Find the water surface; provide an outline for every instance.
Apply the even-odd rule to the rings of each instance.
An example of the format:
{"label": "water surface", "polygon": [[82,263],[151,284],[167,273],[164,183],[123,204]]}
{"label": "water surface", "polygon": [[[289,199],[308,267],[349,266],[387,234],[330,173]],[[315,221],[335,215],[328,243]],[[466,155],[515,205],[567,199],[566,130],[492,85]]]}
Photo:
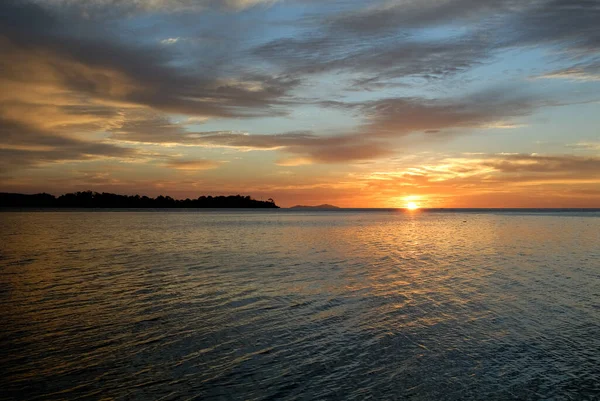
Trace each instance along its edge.
{"label": "water surface", "polygon": [[346,211],[175,211],[0,212],[0,317],[1,399],[230,400],[352,400],[375,399],[440,400],[544,399],[563,400],[600,399],[600,213],[455,212],[422,213]]}

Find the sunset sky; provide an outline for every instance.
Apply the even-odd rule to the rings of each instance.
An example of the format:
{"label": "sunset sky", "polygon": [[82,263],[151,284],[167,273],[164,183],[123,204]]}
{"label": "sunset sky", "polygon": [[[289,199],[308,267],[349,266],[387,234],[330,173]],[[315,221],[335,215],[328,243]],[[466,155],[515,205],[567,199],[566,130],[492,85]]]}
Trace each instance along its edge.
{"label": "sunset sky", "polygon": [[379,1],[255,0],[1,0],[0,13],[0,192],[59,194],[90,189],[124,194],[167,195],[179,198],[236,194],[250,195],[258,199],[272,198],[281,206],[328,203],[344,207],[403,207],[410,201],[425,207],[600,207],[600,0],[413,0]]}

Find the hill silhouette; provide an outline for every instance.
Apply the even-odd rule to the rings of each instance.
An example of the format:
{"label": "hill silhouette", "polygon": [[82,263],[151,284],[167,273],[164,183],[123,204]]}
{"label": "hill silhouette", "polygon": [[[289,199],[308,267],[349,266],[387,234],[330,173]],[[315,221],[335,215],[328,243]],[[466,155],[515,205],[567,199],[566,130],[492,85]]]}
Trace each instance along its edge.
{"label": "hill silhouette", "polygon": [[233,196],[201,196],[196,199],[177,200],[169,196],[159,196],[155,198],[137,195],[132,196],[88,191],[69,193],[56,197],[50,194],[44,193],[31,195],[12,193],[0,193],[0,207],[43,208],[279,208],[272,199],[265,201],[256,200],[248,196],[237,195]]}
{"label": "hill silhouette", "polygon": [[339,209],[339,207],[337,206],[332,205],[328,204],[320,204],[322,205],[313,206],[301,205],[297,205],[290,208],[297,209]]}

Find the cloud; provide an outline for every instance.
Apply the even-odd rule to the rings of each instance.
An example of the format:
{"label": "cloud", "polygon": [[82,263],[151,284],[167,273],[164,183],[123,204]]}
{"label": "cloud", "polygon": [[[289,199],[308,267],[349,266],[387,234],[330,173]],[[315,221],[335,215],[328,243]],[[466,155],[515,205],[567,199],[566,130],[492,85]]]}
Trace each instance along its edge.
{"label": "cloud", "polygon": [[600,59],[597,59],[578,63],[568,68],[561,69],[543,74],[536,77],[538,79],[560,79],[565,80],[587,82],[600,81]]}
{"label": "cloud", "polygon": [[414,165],[409,162],[404,162],[401,168],[391,171],[383,171],[372,173],[366,178],[387,181],[401,182],[406,185],[426,187],[431,186],[441,186],[449,188],[454,185],[469,186],[482,190],[486,188],[502,188],[502,184],[535,185],[542,183],[564,183],[575,182],[600,183],[600,178],[597,173],[600,168],[600,157],[585,157],[569,155],[537,155],[516,153],[518,154],[497,154],[463,155],[456,157],[440,157],[421,164]]}
{"label": "cloud", "polygon": [[289,166],[287,167],[299,166],[311,164],[314,162],[309,158],[305,157],[287,157],[289,158],[285,158],[277,160],[276,163],[279,166]]}
{"label": "cloud", "polygon": [[313,38],[301,39],[291,38],[275,40],[255,49],[255,53],[265,60],[285,68],[286,73],[314,74],[335,71],[341,71],[368,74],[354,84],[359,87],[372,87],[368,83],[382,79],[414,77],[437,78],[466,71],[488,57],[489,47],[487,39],[476,37],[464,36],[435,42],[410,39],[397,39],[381,40],[371,43],[356,44],[346,38],[341,39],[327,38]]}
{"label": "cloud", "polygon": [[[104,23],[66,12],[50,2],[8,1],[0,2],[0,122],[4,137],[3,152],[7,169],[61,160],[85,160],[95,157],[133,155],[133,150],[105,143],[102,133],[121,127],[129,116],[154,111],[187,115],[198,120],[212,118],[248,118],[285,115],[287,92],[299,82],[293,79],[227,68],[222,60],[205,58],[209,67],[203,68],[183,62],[176,53],[158,43],[146,44],[109,32]],[[74,2],[61,2],[60,6],[79,5]],[[229,72],[220,76],[221,67]]]}
{"label": "cloud", "polygon": [[182,38],[177,37],[175,38],[169,38],[161,40],[160,43],[165,45],[169,45],[177,43]]}
{"label": "cloud", "polygon": [[230,8],[238,10],[241,10],[263,4],[264,5],[269,5],[274,3],[279,0],[225,0],[225,4]]}
{"label": "cloud", "polygon": [[309,131],[301,131],[267,135],[267,134],[252,135],[247,133],[227,131],[211,132],[200,132],[188,131],[181,125],[172,123],[166,118],[161,115],[135,121],[128,121],[120,128],[113,130],[112,139],[121,142],[136,142],[169,146],[176,145],[233,148],[243,151],[260,150],[276,150],[295,155],[293,159],[285,159],[279,162],[288,165],[295,165],[311,163],[341,163],[351,161],[372,159],[391,155],[393,153],[387,145],[375,139],[365,138],[359,135],[319,136]]}
{"label": "cloud", "polygon": [[359,102],[321,102],[321,106],[351,110],[364,116],[364,122],[359,130],[364,136],[384,138],[395,138],[405,136],[412,133],[422,133],[428,136],[439,138],[458,128],[512,128],[516,126],[512,121],[516,118],[529,115],[538,108],[545,106],[550,106],[559,103],[551,99],[543,99],[524,90],[511,87],[500,87],[489,89],[462,97],[441,99],[432,99],[413,97],[386,98],[378,100]]}
{"label": "cloud", "polygon": [[172,123],[169,118],[161,114],[149,113],[138,114],[134,113],[133,115],[129,115],[121,125],[110,130],[112,139],[124,142],[135,142],[153,144],[180,144],[185,145],[193,142],[193,133],[188,133],[183,125]]}
{"label": "cloud", "polygon": [[600,141],[598,142],[580,142],[572,144],[568,144],[567,147],[586,150],[599,150],[600,152]]}
{"label": "cloud", "polygon": [[196,171],[216,169],[223,164],[223,162],[211,160],[203,159],[197,160],[173,160],[165,164],[166,167],[178,170],[189,171]]}
{"label": "cloud", "polygon": [[50,12],[34,4],[9,1],[0,3],[0,51],[3,55],[0,78],[5,84],[20,85],[34,84],[39,87],[52,87],[55,92],[76,94],[93,100],[120,105],[148,107],[167,112],[214,117],[247,117],[279,115],[285,112],[276,108],[284,104],[281,99],[299,82],[295,79],[270,76],[240,71],[236,76],[220,76],[214,73],[217,66],[225,70],[224,61],[217,58],[213,60],[205,59],[206,67],[195,66],[191,68],[184,63],[175,63],[177,54],[170,51],[166,46],[126,43],[106,30],[102,24],[91,23]]}
{"label": "cloud", "polygon": [[[205,77],[164,65],[160,62],[151,60],[157,56],[146,57],[142,51],[121,49],[117,46],[111,49],[91,46],[85,56],[78,58],[78,50],[66,48],[56,53],[43,48],[19,47],[15,42],[0,39],[0,50],[3,55],[2,63],[3,67],[0,77],[3,86],[43,88],[63,95],[84,96],[87,101],[125,107],[149,107],[167,112],[214,117],[251,117],[277,115],[284,113],[273,108],[289,88],[295,84],[293,80],[259,77],[248,77],[250,84],[241,79],[236,81]],[[114,52],[114,55],[101,60],[89,60],[100,55],[90,56],[95,52]],[[18,99],[28,94],[9,93]],[[40,104],[43,99],[31,99]],[[141,58],[135,60],[137,52]]]}
{"label": "cloud", "polygon": [[361,10],[348,12],[330,19],[329,26],[334,30],[339,30],[347,32],[365,34],[380,33],[384,31],[412,28],[420,28],[438,24],[459,23],[463,24],[467,21],[476,22],[495,13],[508,11],[519,6],[523,2],[508,0],[488,0],[484,1],[474,0],[408,0],[383,3],[382,5],[371,6]]}
{"label": "cloud", "polygon": [[499,172],[512,174],[517,173],[533,173],[567,175],[577,174],[577,178],[592,177],[598,178],[598,173],[600,170],[600,158],[596,157],[584,157],[567,155],[563,156],[521,155],[523,154],[505,156],[498,160],[485,161],[481,163],[484,166],[488,166]]}
{"label": "cloud", "polygon": [[199,12],[209,9],[220,9],[240,11],[260,4],[269,5],[278,0],[33,0],[37,5],[48,7],[60,7],[78,11],[88,16],[93,13],[105,13],[108,11],[117,12],[109,9],[116,9],[122,13],[165,13]]}
{"label": "cloud", "polygon": [[[317,74],[327,72],[343,72],[361,74],[360,78],[353,80],[349,89],[374,90],[408,83],[394,80],[416,77],[434,80],[463,73],[493,60],[495,56],[508,49],[539,47],[547,50],[549,55],[558,52],[569,52],[569,57],[586,57],[600,49],[600,35],[597,25],[600,15],[600,7],[595,0],[572,1],[568,0],[537,0],[526,2],[511,0],[421,0],[381,2],[371,6],[338,14],[313,17],[311,30],[302,35],[276,39],[256,47],[254,54],[285,72],[300,74]],[[429,31],[442,28],[443,35]]]}
{"label": "cloud", "polygon": [[137,152],[135,150],[101,142],[84,141],[67,137],[58,133],[47,131],[42,131],[37,128],[27,126],[17,122],[0,119],[0,172],[8,172],[20,167],[30,167],[48,163],[78,160],[89,160],[107,158],[130,158],[136,156]]}
{"label": "cloud", "polygon": [[141,115],[137,117],[128,117],[120,127],[111,129],[112,139],[118,142],[135,142],[168,146],[182,145],[189,146],[234,148],[242,151],[255,150],[276,150],[291,155],[278,160],[276,164],[288,166],[316,163],[339,163],[372,160],[391,156],[400,150],[397,140],[411,134],[418,134],[439,142],[468,129],[483,128],[508,128],[516,126],[513,122],[514,118],[528,115],[540,107],[553,104],[551,99],[540,99],[512,88],[498,88],[455,99],[393,98],[361,102],[321,102],[320,106],[346,110],[364,116],[364,122],[353,130],[342,134],[325,136],[309,131],[299,131],[268,135],[229,131],[201,132],[187,130],[187,125],[174,123],[163,115]]}
{"label": "cloud", "polygon": [[591,74],[584,71],[586,70],[569,68],[546,74],[539,76],[539,78],[550,79],[563,79],[568,80],[589,82],[592,81],[600,81],[600,74]]}
{"label": "cloud", "polygon": [[436,79],[464,72],[488,60],[499,45],[499,38],[488,34],[473,26],[461,33],[449,32],[442,38],[424,38],[412,33],[411,28],[424,28],[434,23],[455,22],[457,17],[479,20],[481,14],[511,8],[510,2],[496,1],[406,1],[370,7],[333,16],[315,17],[314,29],[304,35],[276,39],[255,48],[254,54],[289,73],[302,74],[316,74],[335,71],[364,74],[348,89],[378,89],[382,87],[398,85],[398,82],[381,82],[389,79],[414,77]]}
{"label": "cloud", "polygon": [[382,163],[377,165],[375,170],[353,173],[351,177],[357,187],[362,187],[361,193],[371,194],[370,204],[397,207],[396,199],[404,205],[406,196],[418,197],[420,203],[426,207],[598,207],[600,200],[600,193],[597,189],[600,182],[597,172],[600,165],[600,157],[577,157],[570,155],[535,155],[518,153],[509,155],[498,154],[458,155],[448,155],[432,154],[398,160],[394,163]]}
{"label": "cloud", "polygon": [[557,46],[567,50],[574,51],[582,55],[589,55],[590,51],[600,51],[600,35],[597,22],[600,17],[600,4],[595,0],[538,0],[533,2],[521,12],[511,16],[505,23],[503,27],[506,45],[526,46],[543,44]]}
{"label": "cloud", "polygon": [[445,26],[457,26],[469,29],[474,35],[498,35],[498,43],[504,46],[522,46],[546,44],[560,44],[564,46],[597,50],[600,43],[600,33],[597,28],[597,22],[600,15],[600,4],[595,0],[534,0],[525,2],[517,0],[409,0],[385,2],[359,10],[355,10],[328,18],[326,25],[331,35],[342,33],[349,34],[380,34],[390,31],[396,32],[409,29]]}

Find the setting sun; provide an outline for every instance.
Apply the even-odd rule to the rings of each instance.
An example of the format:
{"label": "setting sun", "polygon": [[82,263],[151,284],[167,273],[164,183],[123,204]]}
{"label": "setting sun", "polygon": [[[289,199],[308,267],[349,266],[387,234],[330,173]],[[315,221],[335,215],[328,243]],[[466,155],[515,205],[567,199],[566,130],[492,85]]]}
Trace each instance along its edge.
{"label": "setting sun", "polygon": [[406,206],[407,209],[411,210],[415,210],[419,208],[419,205],[417,203],[413,202],[408,202]]}

